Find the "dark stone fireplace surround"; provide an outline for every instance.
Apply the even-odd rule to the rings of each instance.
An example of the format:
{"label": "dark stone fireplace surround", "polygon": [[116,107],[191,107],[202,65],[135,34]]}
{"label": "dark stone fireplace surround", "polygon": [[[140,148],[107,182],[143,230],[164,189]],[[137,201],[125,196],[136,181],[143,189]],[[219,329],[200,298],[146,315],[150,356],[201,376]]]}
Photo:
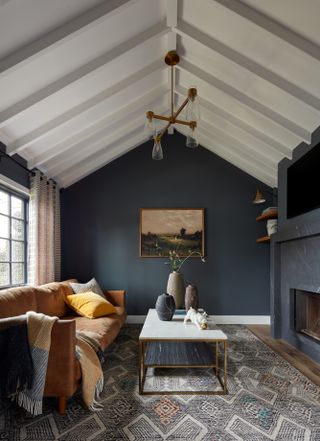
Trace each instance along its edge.
{"label": "dark stone fireplace surround", "polygon": [[302,351],[320,363],[320,343],[296,331],[295,326],[295,313],[294,308],[295,294],[295,290],[302,290],[320,294],[320,221],[304,224],[297,225],[293,228],[274,235],[271,246],[271,315],[272,333],[275,338],[282,338],[298,349]]}
{"label": "dark stone fireplace surround", "polygon": [[280,162],[278,172],[278,233],[271,236],[271,293],[270,297],[271,303],[270,307],[272,334],[274,338],[280,338],[285,340],[290,344],[308,355],[316,361],[320,363],[320,342],[313,339],[296,331],[294,316],[294,306],[295,290],[302,290],[320,294],[320,208],[290,219],[287,218],[287,173],[288,167],[305,155],[312,148],[320,144],[320,127],[313,133],[311,146],[301,143],[294,151],[292,160],[286,159]]}

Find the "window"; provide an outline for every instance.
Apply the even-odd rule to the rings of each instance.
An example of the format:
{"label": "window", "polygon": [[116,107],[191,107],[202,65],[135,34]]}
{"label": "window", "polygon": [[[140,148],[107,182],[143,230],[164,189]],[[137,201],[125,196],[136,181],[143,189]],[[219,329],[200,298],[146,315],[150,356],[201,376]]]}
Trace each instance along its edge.
{"label": "window", "polygon": [[27,282],[27,231],[28,217],[27,215],[28,201],[27,197],[4,187],[0,186],[0,288],[24,284]]}

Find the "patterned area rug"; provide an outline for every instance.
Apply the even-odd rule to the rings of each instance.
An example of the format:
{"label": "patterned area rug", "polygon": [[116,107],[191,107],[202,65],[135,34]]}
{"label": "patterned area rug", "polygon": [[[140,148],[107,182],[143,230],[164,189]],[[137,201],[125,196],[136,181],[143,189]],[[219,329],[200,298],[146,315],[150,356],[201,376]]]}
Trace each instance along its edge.
{"label": "patterned area rug", "polygon": [[[82,441],[86,440],[103,441],[121,440],[138,441],[164,440],[171,441],[219,441],[243,440],[248,441],[320,441],[320,389],[270,349],[243,326],[235,325],[220,326],[230,339],[229,348],[228,388],[230,393],[225,396],[184,395],[140,396],[138,392],[137,361],[139,326],[129,326],[124,328],[108,351],[104,367],[105,385],[102,397],[104,407],[102,411],[91,413],[83,407],[80,394],[70,399],[66,416],[60,416],[55,409],[55,400],[45,399],[44,414],[34,419],[9,401],[0,401],[0,440],[34,440],[45,441],[49,440]],[[178,387],[189,388],[208,386],[211,380],[210,370],[158,370],[149,373],[146,386],[161,390]]]}

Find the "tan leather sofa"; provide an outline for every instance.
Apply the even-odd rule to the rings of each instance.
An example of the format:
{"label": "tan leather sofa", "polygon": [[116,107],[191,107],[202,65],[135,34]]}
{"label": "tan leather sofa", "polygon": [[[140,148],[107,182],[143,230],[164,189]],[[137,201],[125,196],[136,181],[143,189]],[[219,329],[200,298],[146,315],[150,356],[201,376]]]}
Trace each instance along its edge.
{"label": "tan leather sofa", "polygon": [[111,344],[118,334],[126,319],[125,302],[125,291],[105,291],[106,298],[116,307],[117,313],[108,316],[92,319],[78,316],[67,307],[63,297],[73,294],[69,281],[76,282],[76,280],[61,282],[56,282],[36,287],[20,287],[0,290],[0,318],[10,317],[20,315],[32,310],[52,316],[58,316],[59,320],[53,325],[44,396],[58,397],[59,413],[65,413],[67,398],[73,395],[78,388],[81,378],[80,366],[75,354],[76,338],[76,330],[88,331],[98,340],[103,351]]}

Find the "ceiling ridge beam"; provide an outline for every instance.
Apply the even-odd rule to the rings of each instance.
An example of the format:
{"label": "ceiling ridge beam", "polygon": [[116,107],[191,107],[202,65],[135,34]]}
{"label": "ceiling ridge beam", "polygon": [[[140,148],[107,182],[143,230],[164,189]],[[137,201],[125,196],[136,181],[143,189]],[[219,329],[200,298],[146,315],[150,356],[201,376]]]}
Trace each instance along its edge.
{"label": "ceiling ridge beam", "polygon": [[320,111],[320,99],[314,95],[285,78],[272,71],[259,63],[210,36],[204,33],[200,30],[183,21],[179,21],[175,31],[180,36],[189,38],[230,60],[245,69],[286,92],[297,99],[314,108]]}
{"label": "ceiling ridge beam", "polygon": [[309,145],[311,142],[311,134],[308,130],[274,110],[266,106],[262,103],[258,101],[220,79],[205,71],[184,59],[177,65],[177,68],[195,76],[199,78],[203,81],[219,89],[228,95],[259,113],[263,115],[293,134]]}
{"label": "ceiling ridge beam", "polygon": [[[199,101],[200,105],[204,107],[209,111],[220,116],[233,125],[255,137],[267,144],[276,152],[280,152],[286,157],[290,159],[292,158],[292,150],[275,139],[264,133],[240,119],[235,115],[226,111],[222,108],[199,95]],[[188,89],[180,85],[176,86],[176,87],[176,93],[184,97],[185,97]]]}
{"label": "ceiling ridge beam", "polygon": [[79,164],[77,168],[71,167],[73,168],[67,170],[62,174],[56,176],[58,183],[60,183],[63,188],[67,187],[103,167],[107,164],[118,158],[120,156],[132,150],[143,143],[147,140],[145,136],[141,131],[138,135],[134,137],[129,139],[123,143],[117,144],[111,149],[102,153],[97,157],[85,162],[84,164]]}
{"label": "ceiling ridge beam", "polygon": [[150,92],[137,99],[130,102],[113,113],[109,114],[93,124],[90,125],[70,136],[64,139],[60,142],[52,146],[33,159],[30,163],[30,168],[37,167],[53,159],[61,153],[66,152],[83,141],[89,140],[91,136],[100,131],[105,129],[109,129],[115,122],[126,118],[135,112],[143,109],[151,103],[153,103],[167,93],[168,89],[165,85],[161,85]]}
{"label": "ceiling ridge beam", "polygon": [[215,2],[220,4],[225,8],[233,12],[270,33],[275,35],[292,46],[308,54],[312,57],[320,61],[320,47],[316,44],[289,28],[246,4],[240,0],[212,0]]}
{"label": "ceiling ridge beam", "polygon": [[150,64],[137,72],[127,77],[119,82],[104,90],[100,93],[94,96],[61,114],[39,127],[33,130],[20,138],[15,140],[12,144],[8,145],[8,154],[11,155],[20,152],[33,142],[40,139],[48,133],[92,108],[119,92],[120,92],[136,83],[145,77],[157,71],[165,70],[165,65],[162,60],[160,60]]}
{"label": "ceiling ridge beam", "polygon": [[[200,131],[199,131],[198,135],[200,144],[202,146],[224,160],[228,162],[234,166],[239,169],[272,187],[277,185],[277,176],[271,176],[267,173],[265,173],[264,168],[255,165],[252,160],[248,160],[241,155],[236,152],[231,151],[227,150],[213,142],[213,141]],[[186,130],[180,127],[176,130],[185,136],[186,136]]]}
{"label": "ceiling ridge beam", "polygon": [[121,128],[117,129],[110,134],[105,134],[101,136],[101,138],[96,140],[89,144],[82,143],[82,145],[76,152],[70,151],[65,155],[61,155],[60,160],[53,165],[52,166],[45,164],[45,168],[50,176],[55,176],[62,173],[69,168],[76,166],[76,164],[95,154],[106,150],[111,145],[116,142],[120,142],[129,136],[139,128],[143,129],[143,124],[142,115],[141,115]]}
{"label": "ceiling ridge beam", "polygon": [[65,42],[69,39],[74,38],[94,23],[100,22],[106,19],[106,17],[110,18],[112,15],[117,14],[137,0],[108,0],[107,2],[103,1],[96,6],[64,24],[58,27],[46,34],[12,53],[0,60],[0,77],[3,73],[7,74],[8,71],[27,61],[29,61],[37,56],[42,55],[47,51],[52,49],[63,41]]}
{"label": "ceiling ridge beam", "polygon": [[126,41],[67,74],[55,81],[32,94],[20,100],[14,104],[0,112],[0,128],[17,118],[22,113],[31,107],[42,101],[73,83],[106,65],[130,51],[135,49],[149,41],[167,34],[168,29],[163,21],[151,27],[139,34]]}

